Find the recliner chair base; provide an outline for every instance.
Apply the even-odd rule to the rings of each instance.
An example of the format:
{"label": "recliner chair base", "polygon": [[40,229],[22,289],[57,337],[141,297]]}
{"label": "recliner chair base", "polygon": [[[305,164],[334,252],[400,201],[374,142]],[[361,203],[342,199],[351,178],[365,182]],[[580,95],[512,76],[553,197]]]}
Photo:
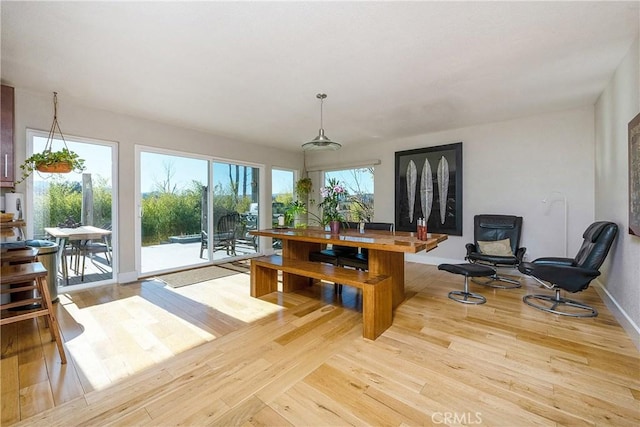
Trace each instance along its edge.
{"label": "recliner chair base", "polygon": [[[555,295],[531,294],[523,297],[523,301],[528,305],[541,310],[555,314],[573,317],[595,317],[599,314],[596,309],[592,307],[574,300],[564,298],[560,296],[560,290],[555,290]],[[576,312],[566,311],[562,311],[555,309],[560,306],[565,306],[575,308],[581,310]],[[536,304],[530,300],[538,300],[550,303],[550,306],[541,304]]]}
{"label": "recliner chair base", "polygon": [[[495,275],[490,276],[485,279],[477,279],[475,278],[471,280],[477,284],[494,288],[503,289],[513,289],[522,287],[520,281],[495,274]],[[504,282],[512,284],[510,285],[504,285],[494,284],[494,282]]]}
{"label": "recliner chair base", "polygon": [[463,291],[452,291],[447,294],[449,298],[455,301],[466,304],[482,304],[486,303],[486,298],[482,295],[470,292],[469,285],[469,277],[483,277],[495,274],[495,270],[489,267],[471,263],[469,264],[439,264],[438,269],[455,274],[464,275],[464,287]]}
{"label": "recliner chair base", "polygon": [[448,295],[449,298],[455,301],[466,304],[482,304],[486,303],[486,298],[479,294],[469,292],[459,291],[451,291]]}
{"label": "recliner chair base", "polygon": [[468,277],[466,275],[464,281],[464,291],[452,291],[448,293],[448,298],[461,303],[468,304],[482,304],[486,303],[486,298],[482,295],[470,292],[469,289]]}

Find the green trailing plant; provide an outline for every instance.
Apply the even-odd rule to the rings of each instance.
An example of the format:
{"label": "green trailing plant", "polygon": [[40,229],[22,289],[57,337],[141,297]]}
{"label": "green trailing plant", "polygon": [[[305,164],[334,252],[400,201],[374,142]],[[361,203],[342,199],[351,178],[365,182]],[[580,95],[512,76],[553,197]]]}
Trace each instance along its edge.
{"label": "green trailing plant", "polygon": [[311,179],[307,177],[298,180],[296,183],[295,191],[297,195],[301,198],[306,198],[311,191],[312,189],[312,184],[313,184]]}
{"label": "green trailing plant", "polygon": [[[84,159],[81,159],[78,154],[65,147],[59,151],[46,150],[40,153],[35,153],[24,161],[20,166],[22,173],[21,178],[15,182],[16,185],[21,183],[31,175],[36,170],[44,168],[48,169],[60,164],[66,164],[66,172],[70,172],[73,171],[79,173],[83,172],[86,168],[84,164]],[[66,173],[64,172],[56,172],[59,173]]]}

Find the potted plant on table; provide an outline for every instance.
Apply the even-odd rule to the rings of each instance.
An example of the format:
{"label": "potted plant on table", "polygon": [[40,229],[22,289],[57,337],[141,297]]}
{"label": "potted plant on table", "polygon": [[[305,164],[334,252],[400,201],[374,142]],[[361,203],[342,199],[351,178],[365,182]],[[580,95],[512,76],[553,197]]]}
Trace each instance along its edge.
{"label": "potted plant on table", "polygon": [[286,223],[293,223],[295,228],[302,228],[306,227],[306,223],[303,217],[308,214],[307,210],[306,203],[299,200],[295,200],[288,204],[286,209],[285,214]]}
{"label": "potted plant on table", "polygon": [[307,208],[308,196],[312,190],[313,181],[307,177],[305,177],[298,180],[295,184],[294,192],[297,197],[296,200],[292,201],[287,207],[286,216],[287,223],[293,222],[295,228],[305,228],[307,225],[308,217],[309,213]]}
{"label": "potted plant on table", "polygon": [[339,204],[347,198],[348,194],[344,186],[340,184],[338,180],[334,178],[330,178],[326,186],[321,188],[320,192],[323,199],[318,205],[322,210],[323,224],[329,224],[330,228],[332,234],[338,234],[339,232],[341,222],[345,220],[339,210]]}

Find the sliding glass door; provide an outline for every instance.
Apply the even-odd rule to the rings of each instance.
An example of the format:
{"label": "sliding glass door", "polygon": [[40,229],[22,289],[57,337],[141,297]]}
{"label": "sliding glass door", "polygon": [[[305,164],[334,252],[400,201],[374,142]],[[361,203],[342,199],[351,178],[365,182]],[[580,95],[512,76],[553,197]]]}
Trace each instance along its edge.
{"label": "sliding glass door", "polygon": [[140,211],[140,225],[139,270],[141,275],[177,270],[247,256],[258,252],[258,239],[250,235],[250,231],[257,228],[259,221],[258,189],[259,167],[195,157],[181,153],[140,149],[139,153]]}
{"label": "sliding glass door", "polygon": [[140,274],[172,270],[208,262],[206,243],[208,224],[206,212],[208,177],[208,160],[155,152],[141,151],[140,156],[140,223],[141,238],[140,259]]}
{"label": "sliding glass door", "polygon": [[258,228],[259,220],[259,168],[243,164],[212,161],[213,188],[211,196],[213,205],[212,213],[213,237],[211,245],[212,260],[220,260],[232,257],[254,254],[258,252],[259,239],[249,233]]}
{"label": "sliding glass door", "polygon": [[[65,141],[54,139],[53,144],[54,151],[67,147],[85,161],[86,170],[81,173],[56,174],[35,172],[29,179],[28,188],[30,195],[27,199],[29,216],[27,223],[33,240],[53,240],[59,245],[57,249],[59,277],[59,286],[85,285],[91,283],[106,283],[113,282],[115,278],[114,268],[117,264],[116,222],[117,202],[115,179],[117,152],[117,145],[111,142],[75,137],[67,135]],[[32,153],[43,152],[47,141],[47,133],[27,129],[27,142]],[[47,245],[46,242],[33,242],[34,245]],[[50,249],[40,249],[44,253]],[[58,231],[65,228],[64,234]]]}

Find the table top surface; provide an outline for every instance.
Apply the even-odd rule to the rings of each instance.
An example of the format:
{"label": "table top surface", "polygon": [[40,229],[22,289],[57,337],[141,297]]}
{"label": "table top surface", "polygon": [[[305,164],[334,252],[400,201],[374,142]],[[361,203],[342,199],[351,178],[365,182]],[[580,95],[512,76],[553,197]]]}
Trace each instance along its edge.
{"label": "table top surface", "polygon": [[79,239],[79,240],[100,238],[104,236],[110,235],[113,231],[91,226],[82,226],[74,228],[48,227],[44,228],[45,232],[46,232],[53,237],[58,238],[66,238],[72,240]]}
{"label": "table top surface", "polygon": [[356,230],[341,230],[339,234],[334,235],[320,227],[310,227],[306,228],[279,228],[250,231],[252,235],[269,237],[296,241],[357,247],[394,252],[416,253],[424,250],[428,251],[433,249],[441,242],[449,237],[445,234],[437,234],[429,233],[427,240],[419,240],[414,232],[371,230],[365,230],[363,234]]}

